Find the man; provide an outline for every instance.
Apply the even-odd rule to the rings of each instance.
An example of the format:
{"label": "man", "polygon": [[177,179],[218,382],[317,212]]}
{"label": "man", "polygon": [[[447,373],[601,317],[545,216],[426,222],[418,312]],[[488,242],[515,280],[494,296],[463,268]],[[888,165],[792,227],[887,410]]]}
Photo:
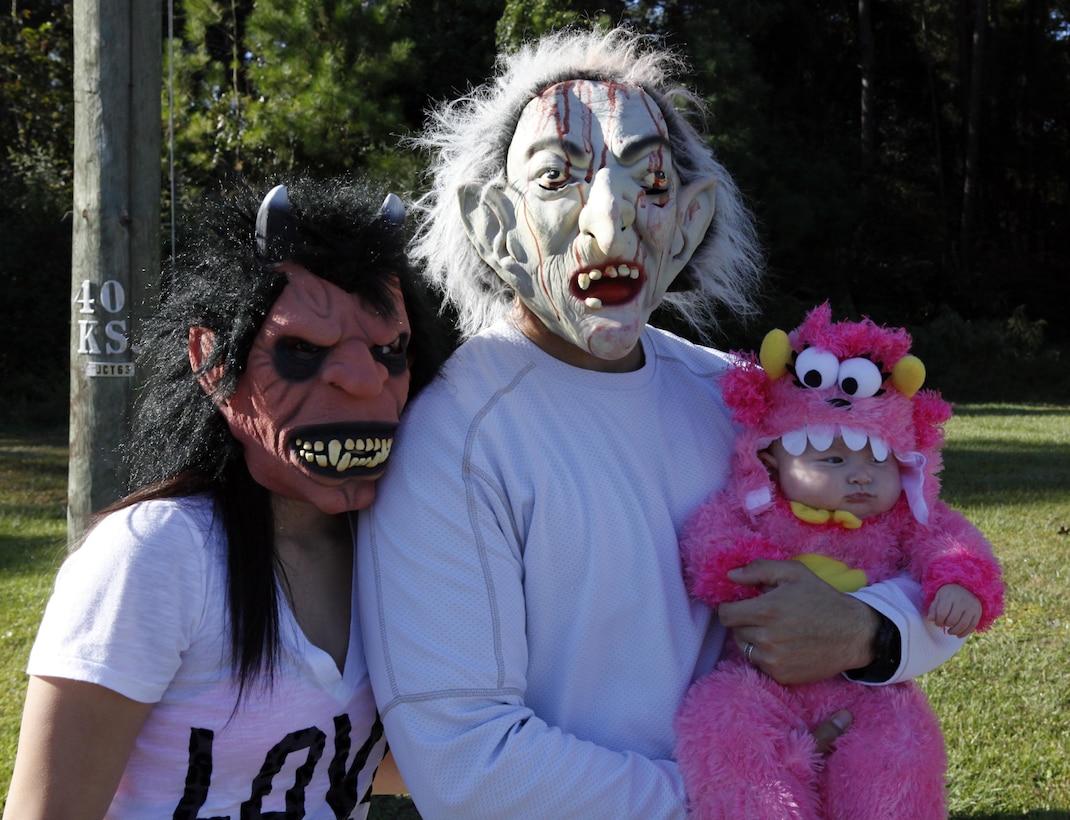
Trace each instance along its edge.
{"label": "man", "polygon": [[[771,588],[757,600],[722,606],[719,617],[689,600],[682,578],[676,535],[692,509],[726,481],[734,430],[715,383],[726,358],[645,325],[653,309],[667,300],[698,326],[719,302],[742,312],[757,281],[757,255],[748,216],[729,176],[670,103],[675,60],[627,32],[557,34],[508,58],[495,82],[436,112],[423,143],[437,152],[416,253],[457,311],[464,343],[405,418],[395,465],[359,530],[359,600],[372,681],[387,735],[417,806],[425,817],[681,817],[687,802],[672,754],[672,717],[688,684],[717,661],[728,625],[755,664],[783,683],[811,680],[866,667],[863,674],[899,680],[951,654],[950,646],[927,663],[914,646],[926,629],[901,585],[883,584],[850,597],[834,592],[801,566],[766,561],[739,571],[738,580]],[[892,659],[897,628],[907,637],[909,665]]]}

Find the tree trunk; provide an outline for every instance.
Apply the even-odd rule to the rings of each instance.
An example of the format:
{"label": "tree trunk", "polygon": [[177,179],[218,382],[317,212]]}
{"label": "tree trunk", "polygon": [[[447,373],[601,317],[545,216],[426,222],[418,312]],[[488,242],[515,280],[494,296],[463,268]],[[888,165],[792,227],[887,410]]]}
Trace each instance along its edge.
{"label": "tree trunk", "polygon": [[973,272],[973,248],[975,237],[979,174],[978,165],[980,141],[983,85],[984,46],[987,23],[988,0],[976,0],[975,18],[972,45],[970,79],[968,91],[968,107],[966,127],[966,144],[961,231],[961,257],[963,274],[968,278]]}
{"label": "tree trunk", "polygon": [[859,0],[858,5],[861,80],[860,121],[860,144],[863,169],[868,173],[873,164],[875,151],[875,127],[873,105],[873,89],[875,65],[875,51],[870,0]]}

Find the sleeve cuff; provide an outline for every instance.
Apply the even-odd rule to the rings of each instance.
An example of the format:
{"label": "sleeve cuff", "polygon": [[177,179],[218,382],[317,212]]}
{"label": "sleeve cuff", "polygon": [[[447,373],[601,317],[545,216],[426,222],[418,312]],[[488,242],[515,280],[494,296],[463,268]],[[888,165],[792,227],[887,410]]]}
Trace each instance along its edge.
{"label": "sleeve cuff", "polygon": [[857,682],[873,684],[881,684],[889,681],[901,665],[902,653],[902,643],[900,631],[886,615],[877,611],[880,622],[874,641],[874,660],[866,666],[858,669],[848,670],[844,673],[848,678]]}
{"label": "sleeve cuff", "polygon": [[954,655],[966,641],[945,632],[923,616],[921,609],[921,586],[916,582],[903,576],[861,589],[851,595],[874,609],[894,626],[900,636],[900,659],[884,680],[871,678],[870,674],[857,678],[858,673],[868,671],[870,667],[845,673],[851,679],[866,685],[883,685],[911,680],[940,666]]}

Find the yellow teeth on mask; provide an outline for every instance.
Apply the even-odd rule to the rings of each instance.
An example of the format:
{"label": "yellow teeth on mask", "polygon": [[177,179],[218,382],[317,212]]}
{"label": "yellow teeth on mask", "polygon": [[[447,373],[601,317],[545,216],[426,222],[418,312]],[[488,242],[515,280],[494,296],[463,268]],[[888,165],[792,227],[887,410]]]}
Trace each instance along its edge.
{"label": "yellow teeth on mask", "polygon": [[393,442],[392,438],[369,438],[356,439],[348,438],[344,440],[336,439],[314,441],[299,439],[295,441],[300,457],[310,464],[314,463],[322,468],[332,467],[339,473],[351,468],[376,468],[388,459]]}
{"label": "yellow teeth on mask", "polygon": [[588,272],[577,275],[577,284],[580,290],[584,291],[588,290],[592,281],[596,281],[602,279],[604,275],[607,278],[626,278],[637,280],[640,275],[639,269],[623,264],[614,267],[607,267],[604,271],[599,269],[593,269]]}

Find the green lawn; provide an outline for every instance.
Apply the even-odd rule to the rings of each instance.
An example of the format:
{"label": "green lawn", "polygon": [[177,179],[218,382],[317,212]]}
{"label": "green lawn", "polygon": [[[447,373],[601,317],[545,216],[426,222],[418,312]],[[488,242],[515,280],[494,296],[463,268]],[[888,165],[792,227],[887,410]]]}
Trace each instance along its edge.
{"label": "green lawn", "polygon": [[65,513],[67,470],[66,432],[0,437],[0,803],[5,802],[15,753],[26,681],[24,667],[56,570],[66,551],[66,524]]}
{"label": "green lawn", "polygon": [[[951,817],[956,818],[1070,820],[1070,502],[1070,407],[963,405],[949,425],[943,497],[987,532],[1003,562],[1008,589],[1007,614],[988,633],[973,638],[952,662],[921,680],[944,726],[948,746]],[[64,553],[66,460],[65,433],[0,437],[0,681],[0,805],[5,799],[15,750],[24,685],[23,666],[56,569]],[[401,807],[379,803],[372,816],[412,815]]]}
{"label": "green lawn", "polygon": [[973,638],[951,662],[921,680],[944,726],[950,762],[949,775],[952,816],[958,818],[1026,817],[1049,820],[1070,817],[1070,518],[1070,408],[992,405],[960,406],[948,427],[948,443],[945,449],[944,499],[961,510],[988,535],[1003,563],[1008,590],[1006,615],[987,633]]}

